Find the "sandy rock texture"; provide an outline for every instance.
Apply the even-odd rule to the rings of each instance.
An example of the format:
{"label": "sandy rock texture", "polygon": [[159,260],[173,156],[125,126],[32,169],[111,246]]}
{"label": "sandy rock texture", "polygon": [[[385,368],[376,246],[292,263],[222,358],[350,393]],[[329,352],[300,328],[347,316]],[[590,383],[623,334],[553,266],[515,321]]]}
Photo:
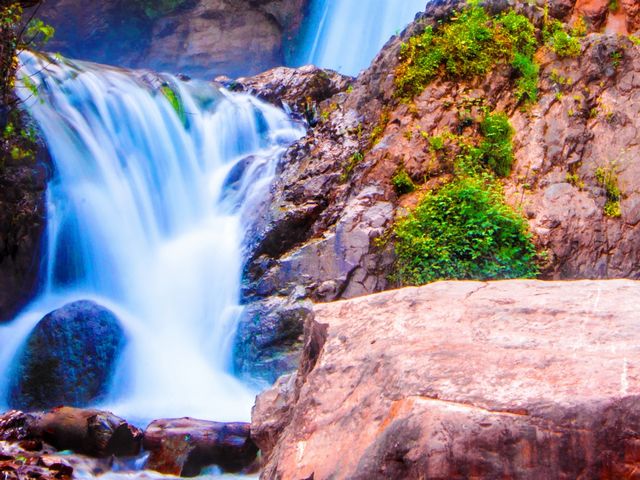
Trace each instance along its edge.
{"label": "sandy rock texture", "polygon": [[281,379],[273,389],[259,396],[253,414],[252,435],[268,460],[261,478],[440,479],[495,478],[512,479],[637,478],[640,467],[640,386],[637,312],[640,306],[640,283],[628,280],[563,282],[515,281],[495,282],[442,282],[419,288],[408,288],[315,307],[317,316],[307,324],[303,360],[296,376]]}

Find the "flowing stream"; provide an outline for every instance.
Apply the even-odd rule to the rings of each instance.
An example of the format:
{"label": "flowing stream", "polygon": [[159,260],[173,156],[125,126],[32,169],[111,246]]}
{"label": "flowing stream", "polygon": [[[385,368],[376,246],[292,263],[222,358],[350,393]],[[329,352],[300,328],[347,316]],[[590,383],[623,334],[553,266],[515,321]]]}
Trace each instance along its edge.
{"label": "flowing stream", "polygon": [[115,69],[82,62],[55,62],[24,52],[20,76],[30,75],[39,92],[36,98],[29,98],[28,89],[20,90],[47,143],[56,169],[47,192],[47,241],[41,293],[15,321],[0,330],[0,398],[5,398],[12,359],[34,325],[46,313],[76,299],[92,299],[116,312],[125,328],[129,341],[105,407],[131,420],[178,416],[191,416],[226,421],[248,420],[255,394],[228,373],[231,341],[238,317],[242,259],[243,219],[271,182],[279,155],[305,131],[282,112],[247,95],[232,94],[200,81],[183,82],[175,78]]}
{"label": "flowing stream", "polygon": [[320,67],[333,69],[348,75],[357,75],[362,69],[366,68],[391,36],[398,33],[412,21],[418,12],[423,11],[428,0],[312,0],[310,17],[306,23],[299,49],[298,57],[293,62],[299,65],[311,63]]}

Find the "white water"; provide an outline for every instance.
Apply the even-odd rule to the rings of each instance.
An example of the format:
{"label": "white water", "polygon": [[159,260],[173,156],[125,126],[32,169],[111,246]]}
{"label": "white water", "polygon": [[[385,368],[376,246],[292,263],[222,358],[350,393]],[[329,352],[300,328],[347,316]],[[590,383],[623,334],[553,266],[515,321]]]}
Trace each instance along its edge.
{"label": "white water", "polygon": [[423,11],[428,0],[311,0],[311,15],[302,38],[299,55],[295,62],[300,65],[309,63],[325,68],[330,68],[349,75],[357,75],[362,69],[366,68],[390,37],[398,33],[412,21],[417,13]]}
{"label": "white water", "polygon": [[[129,339],[106,407],[131,420],[178,416],[191,416],[226,421],[247,420],[255,395],[228,373],[230,344],[239,310],[243,216],[265,191],[273,176],[276,162],[287,146],[303,134],[303,128],[292,123],[284,113],[249,96],[221,92],[206,84],[165,77],[181,98],[186,115],[183,122],[164,95],[133,73],[85,63],[48,64],[30,54],[23,54],[20,75],[30,74],[39,88],[39,99],[28,99],[28,108],[41,129],[55,163],[56,173],[48,188],[47,265],[42,294],[13,322],[0,330],[0,399],[5,398],[10,365],[20,345],[41,316],[73,300],[90,298],[112,309],[120,317]],[[236,163],[250,155],[256,155],[235,189],[223,189],[224,179]]]}

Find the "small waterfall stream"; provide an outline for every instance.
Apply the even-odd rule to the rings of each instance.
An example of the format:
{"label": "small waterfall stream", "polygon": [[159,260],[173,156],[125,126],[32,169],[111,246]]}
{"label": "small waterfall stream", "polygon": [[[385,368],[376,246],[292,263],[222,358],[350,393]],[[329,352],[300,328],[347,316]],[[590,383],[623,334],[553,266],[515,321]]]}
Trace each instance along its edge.
{"label": "small waterfall stream", "polygon": [[[48,312],[77,299],[92,299],[116,312],[130,338],[106,406],[131,420],[185,415],[227,421],[247,420],[256,395],[228,374],[230,344],[238,314],[242,258],[243,216],[264,193],[273,176],[277,159],[305,130],[280,111],[247,95],[227,93],[201,81],[184,82],[172,77],[143,74],[81,62],[56,62],[23,52],[20,76],[30,75],[40,91],[36,99],[23,94],[29,110],[42,132],[54,160],[55,172],[47,193],[48,218],[46,256],[41,295],[14,321],[0,330],[0,399],[5,399],[10,366],[16,352],[37,321]],[[233,168],[234,184],[224,183]],[[157,88],[162,81],[170,87]]]}
{"label": "small waterfall stream", "polygon": [[303,33],[298,55],[294,63],[301,65],[310,63],[320,67],[333,69],[348,75],[356,75],[369,64],[391,36],[400,32],[406,25],[412,21],[418,12],[423,11],[428,0],[311,0],[311,13]]}

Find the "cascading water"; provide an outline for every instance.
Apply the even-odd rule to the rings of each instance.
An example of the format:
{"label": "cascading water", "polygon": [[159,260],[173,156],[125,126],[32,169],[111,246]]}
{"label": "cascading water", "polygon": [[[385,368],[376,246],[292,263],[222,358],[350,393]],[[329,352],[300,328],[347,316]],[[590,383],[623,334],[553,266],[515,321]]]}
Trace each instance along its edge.
{"label": "cascading water", "polygon": [[[11,324],[0,329],[0,380],[7,382],[12,357],[41,316],[73,300],[92,299],[116,312],[130,339],[106,406],[133,420],[185,415],[227,421],[247,419],[255,396],[227,372],[231,341],[238,313],[242,258],[243,214],[259,199],[272,179],[277,159],[305,131],[282,112],[251,97],[218,90],[203,82],[183,82],[171,77],[162,77],[172,88],[158,89],[159,77],[78,62],[53,62],[24,52],[20,76],[29,75],[38,88],[38,98],[24,98],[47,143],[55,164],[55,176],[48,188],[47,256],[41,296]],[[233,183],[226,178],[234,168]],[[6,399],[7,384],[0,389]]]}
{"label": "cascading water", "polygon": [[306,64],[313,64],[323,68],[330,68],[349,75],[356,75],[367,66],[390,37],[404,28],[420,11],[424,10],[427,0],[312,0],[310,17],[303,32],[298,54],[294,62],[299,65]]}

